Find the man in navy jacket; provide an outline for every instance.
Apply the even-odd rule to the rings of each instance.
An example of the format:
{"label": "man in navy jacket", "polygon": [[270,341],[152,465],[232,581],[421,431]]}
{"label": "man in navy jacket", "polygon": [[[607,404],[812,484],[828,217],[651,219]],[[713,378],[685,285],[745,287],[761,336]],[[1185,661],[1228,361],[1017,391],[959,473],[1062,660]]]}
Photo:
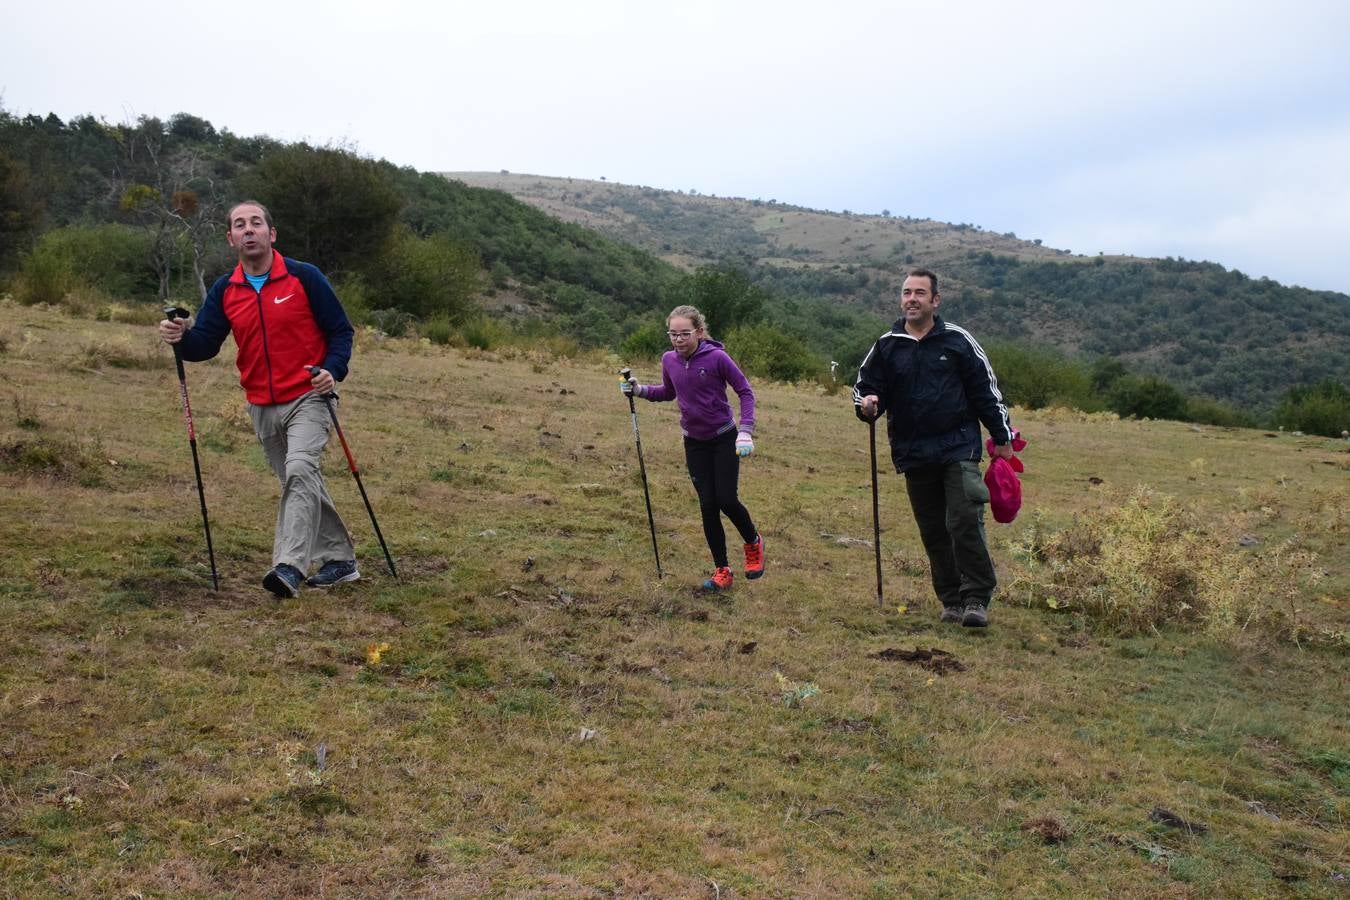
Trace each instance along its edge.
{"label": "man in navy jacket", "polygon": [[[239,261],[233,272],[215,281],[190,329],[179,319],[160,321],[159,332],[165,342],[178,344],[184,361],[201,361],[213,358],[231,333],[238,347],[237,365],[256,434],[283,490],[274,534],[273,567],[263,579],[263,586],[279,597],[295,597],[312,563],[320,568],[306,583],[324,587],[359,578],[351,539],[328,494],[318,464],[332,423],[322,397],[346,376],[355,332],[328,281],[315,266],[284,257],[272,248],[277,236],[269,211],[257,201],[242,201],[230,210],[227,238]],[[312,366],[320,367],[317,376],[309,373]]]}
{"label": "man in navy jacket", "polygon": [[994,440],[996,456],[1012,457],[1012,430],[990,361],[972,335],[935,314],[941,302],[936,274],[924,268],[912,271],[902,286],[901,318],[874,344],[861,365],[853,394],[856,416],[867,422],[887,413],[889,442],[896,471],[904,474],[911,505],[930,564],[933,587],[944,608],[940,620],[981,628],[988,624],[988,606],[997,582],[984,535],[983,515],[989,496],[980,472],[982,421]]}

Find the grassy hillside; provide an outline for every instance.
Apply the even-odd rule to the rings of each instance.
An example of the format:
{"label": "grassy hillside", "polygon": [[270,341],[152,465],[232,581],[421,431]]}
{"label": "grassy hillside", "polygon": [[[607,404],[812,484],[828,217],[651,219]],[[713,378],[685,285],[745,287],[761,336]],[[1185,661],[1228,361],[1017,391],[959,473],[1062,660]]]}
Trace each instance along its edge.
{"label": "grassy hillside", "polygon": [[725,198],[580,179],[505,173],[451,172],[445,177],[506,192],[552,214],[680,262],[696,265],[740,257],[793,269],[831,271],[835,265],[859,264],[886,273],[897,260],[903,266],[907,256],[939,266],[951,265],[971,250],[1016,256],[1027,261],[1065,258],[1068,254],[1015,238],[929,220],[813,210],[761,199]]}
{"label": "grassy hillside", "polygon": [[1163,375],[1185,390],[1267,412],[1290,387],[1343,376],[1350,368],[1350,297],[1339,293],[1287,287],[1208,263],[1123,257],[1081,257],[968,225],[898,217],[810,210],[769,201],[711,197],[585,180],[499,173],[448,173],[450,178],[507,192],[549,213],[637,245],[686,267],[722,261],[749,268],[756,279],[782,296],[822,298],[873,313],[889,322],[895,315],[899,285],[910,266],[926,265],[943,275],[944,313],[981,336],[1050,345],[1069,352],[1116,357],[1142,373]]}
{"label": "grassy hillside", "polygon": [[[223,590],[211,592],[171,357],[146,326],[70,319],[48,308],[0,306],[0,721],[0,885],[12,896],[819,896],[1342,896],[1349,873],[1350,737],[1344,706],[1350,683],[1350,560],[1345,443],[1280,435],[1041,413],[1016,416],[1028,437],[1025,509],[1017,523],[989,529],[1003,585],[987,635],[939,626],[898,477],[881,477],[886,608],[873,601],[866,432],[841,399],[803,388],[762,386],[758,449],[743,470],[743,493],[767,540],[769,573],[718,598],[694,590],[707,565],[672,406],[639,406],[666,580],[654,576],[628,413],[615,385],[619,360],[455,351],[361,334],[342,406],[344,424],[403,577],[390,579],[339,452],[326,455],[330,487],[358,542],[363,581],[279,604],[257,586],[268,562],[276,489],[248,427],[230,358],[188,368]],[[1110,522],[1138,484],[1177,498],[1196,522],[1185,536],[1234,577],[1297,552],[1317,554],[1289,579],[1250,586],[1244,598],[1285,623],[1202,637],[1191,627],[1125,632],[1075,608],[1052,610],[1040,588],[1057,557],[1046,535],[1075,523]],[[1201,828],[1177,828],[1159,808]],[[1080,546],[1079,573],[1097,558]]]}

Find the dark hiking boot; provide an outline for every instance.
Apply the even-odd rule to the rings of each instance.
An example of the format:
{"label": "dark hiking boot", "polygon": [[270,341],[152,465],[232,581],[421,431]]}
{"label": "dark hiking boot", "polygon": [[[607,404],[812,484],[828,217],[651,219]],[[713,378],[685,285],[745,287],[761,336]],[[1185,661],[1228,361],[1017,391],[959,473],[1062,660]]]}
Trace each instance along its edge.
{"label": "dark hiking boot", "polygon": [[318,571],[304,582],[310,587],[330,587],[340,583],[351,582],[359,579],[360,575],[354,560],[330,560],[322,565]]}
{"label": "dark hiking boot", "polygon": [[262,582],[263,587],[281,599],[298,597],[300,591],[300,587],[304,574],[294,567],[287,564],[279,564],[267,573]]}
{"label": "dark hiking boot", "polygon": [[940,616],[940,623],[948,623],[959,624],[963,622],[965,611],[965,607],[961,606],[944,606]]}
{"label": "dark hiking boot", "polygon": [[988,626],[988,615],[987,610],[984,606],[976,604],[966,605],[961,623],[964,627],[977,628],[983,628]]}

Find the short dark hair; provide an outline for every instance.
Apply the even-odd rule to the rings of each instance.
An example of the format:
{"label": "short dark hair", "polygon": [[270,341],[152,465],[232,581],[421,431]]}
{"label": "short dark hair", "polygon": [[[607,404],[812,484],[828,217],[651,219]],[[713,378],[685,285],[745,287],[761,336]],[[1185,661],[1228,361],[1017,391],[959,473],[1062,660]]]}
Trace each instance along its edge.
{"label": "short dark hair", "polygon": [[906,277],[927,277],[930,281],[930,288],[933,295],[939,295],[938,282],[938,276],[932,271],[925,268],[918,268],[910,271]]}
{"label": "short dark hair", "polygon": [[237,202],[230,207],[227,219],[227,228],[231,226],[234,211],[241,206],[246,205],[252,205],[257,207],[262,210],[265,222],[269,229],[274,229],[275,227],[270,211],[261,202],[251,199],[246,199]]}

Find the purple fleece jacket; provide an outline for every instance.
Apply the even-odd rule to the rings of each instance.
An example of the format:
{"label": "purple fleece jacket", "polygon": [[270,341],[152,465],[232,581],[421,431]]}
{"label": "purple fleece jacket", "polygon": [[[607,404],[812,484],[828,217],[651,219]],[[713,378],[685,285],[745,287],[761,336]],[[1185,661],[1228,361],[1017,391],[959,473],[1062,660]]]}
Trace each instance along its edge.
{"label": "purple fleece jacket", "polygon": [[737,427],[725,392],[730,386],[740,398],[740,431],[753,433],[755,418],[754,394],[747,379],[719,342],[704,338],[687,361],[674,350],[666,352],[662,359],[663,384],[639,385],[638,394],[649,401],[658,402],[677,399],[681,414],[681,429],[684,435],[699,440],[709,440]]}

